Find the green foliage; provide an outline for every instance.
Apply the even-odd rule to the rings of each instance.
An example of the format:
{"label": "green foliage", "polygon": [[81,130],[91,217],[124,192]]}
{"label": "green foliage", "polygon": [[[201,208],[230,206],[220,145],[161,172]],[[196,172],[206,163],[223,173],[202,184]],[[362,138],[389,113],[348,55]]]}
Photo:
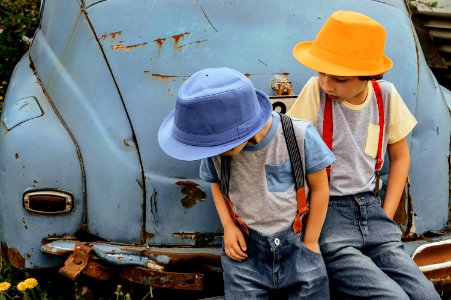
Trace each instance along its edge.
{"label": "green foliage", "polygon": [[41,288],[39,284],[37,279],[32,277],[25,278],[23,273],[14,268],[9,264],[4,261],[0,255],[0,300],[12,300],[16,299],[33,300],[47,300],[47,292]]}
{"label": "green foliage", "polygon": [[437,1],[418,0],[409,0],[408,3],[409,9],[414,13],[418,11],[418,8],[426,8],[430,10],[432,10],[439,7]]}
{"label": "green foliage", "polygon": [[23,55],[26,51],[28,47],[22,40],[23,35],[31,39],[38,25],[38,17],[40,4],[40,0],[1,0],[0,3],[0,110],[1,108],[1,103],[5,95],[7,85],[13,69],[17,62]]}

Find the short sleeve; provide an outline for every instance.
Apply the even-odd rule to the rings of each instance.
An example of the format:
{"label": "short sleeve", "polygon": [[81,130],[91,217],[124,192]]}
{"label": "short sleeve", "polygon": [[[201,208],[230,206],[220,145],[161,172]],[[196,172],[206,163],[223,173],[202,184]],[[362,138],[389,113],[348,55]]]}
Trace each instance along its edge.
{"label": "short sleeve", "polygon": [[305,163],[306,173],[313,173],[323,169],[330,165],[335,161],[335,157],[331,150],[327,146],[322,139],[314,127],[309,123],[306,130],[304,141]]}
{"label": "short sleeve", "polygon": [[417,123],[416,119],[409,110],[403,100],[394,86],[392,88],[390,103],[390,119],[388,135],[388,144],[393,144],[406,137],[413,129]]}
{"label": "short sleeve", "polygon": [[208,182],[213,183],[215,183],[220,182],[216,169],[213,162],[212,158],[205,158],[201,160],[201,161],[199,173],[201,179]]}
{"label": "short sleeve", "polygon": [[291,117],[308,120],[314,124],[316,122],[320,96],[319,93],[319,83],[317,77],[311,77],[305,85],[297,98],[292,106],[286,114]]}

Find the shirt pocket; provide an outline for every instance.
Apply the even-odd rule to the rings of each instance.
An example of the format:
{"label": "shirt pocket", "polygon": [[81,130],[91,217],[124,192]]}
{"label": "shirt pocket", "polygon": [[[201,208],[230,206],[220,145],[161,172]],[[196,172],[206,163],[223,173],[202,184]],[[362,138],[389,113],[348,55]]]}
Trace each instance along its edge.
{"label": "shirt pocket", "polygon": [[266,176],[268,188],[270,192],[284,192],[294,185],[294,180],[290,160],[282,164],[276,165],[265,165]]}
{"label": "shirt pocket", "polygon": [[365,148],[365,153],[369,156],[373,158],[376,158],[377,154],[378,141],[379,137],[380,125],[370,124],[368,126],[368,133]]}

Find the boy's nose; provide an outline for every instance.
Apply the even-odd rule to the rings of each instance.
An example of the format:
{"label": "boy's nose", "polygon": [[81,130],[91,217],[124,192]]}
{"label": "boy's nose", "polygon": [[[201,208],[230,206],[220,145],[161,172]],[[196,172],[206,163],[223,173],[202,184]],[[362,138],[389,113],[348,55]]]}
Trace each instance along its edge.
{"label": "boy's nose", "polygon": [[334,91],[335,87],[334,86],[333,80],[327,75],[326,75],[324,76],[323,77],[323,89],[326,93],[330,93],[330,92]]}

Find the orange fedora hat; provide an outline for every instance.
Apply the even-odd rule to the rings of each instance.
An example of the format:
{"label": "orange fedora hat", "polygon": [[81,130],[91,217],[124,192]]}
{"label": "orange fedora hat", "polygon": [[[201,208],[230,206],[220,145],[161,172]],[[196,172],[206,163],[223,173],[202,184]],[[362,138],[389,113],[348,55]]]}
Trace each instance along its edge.
{"label": "orange fedora hat", "polygon": [[351,11],[335,11],[328,19],[318,33],[314,41],[307,41],[299,43],[294,47],[293,52],[294,57],[302,64],[318,72],[339,76],[370,76],[382,74],[392,68],[393,63],[384,53],[386,34],[385,28],[380,24],[371,18],[362,14]]}

